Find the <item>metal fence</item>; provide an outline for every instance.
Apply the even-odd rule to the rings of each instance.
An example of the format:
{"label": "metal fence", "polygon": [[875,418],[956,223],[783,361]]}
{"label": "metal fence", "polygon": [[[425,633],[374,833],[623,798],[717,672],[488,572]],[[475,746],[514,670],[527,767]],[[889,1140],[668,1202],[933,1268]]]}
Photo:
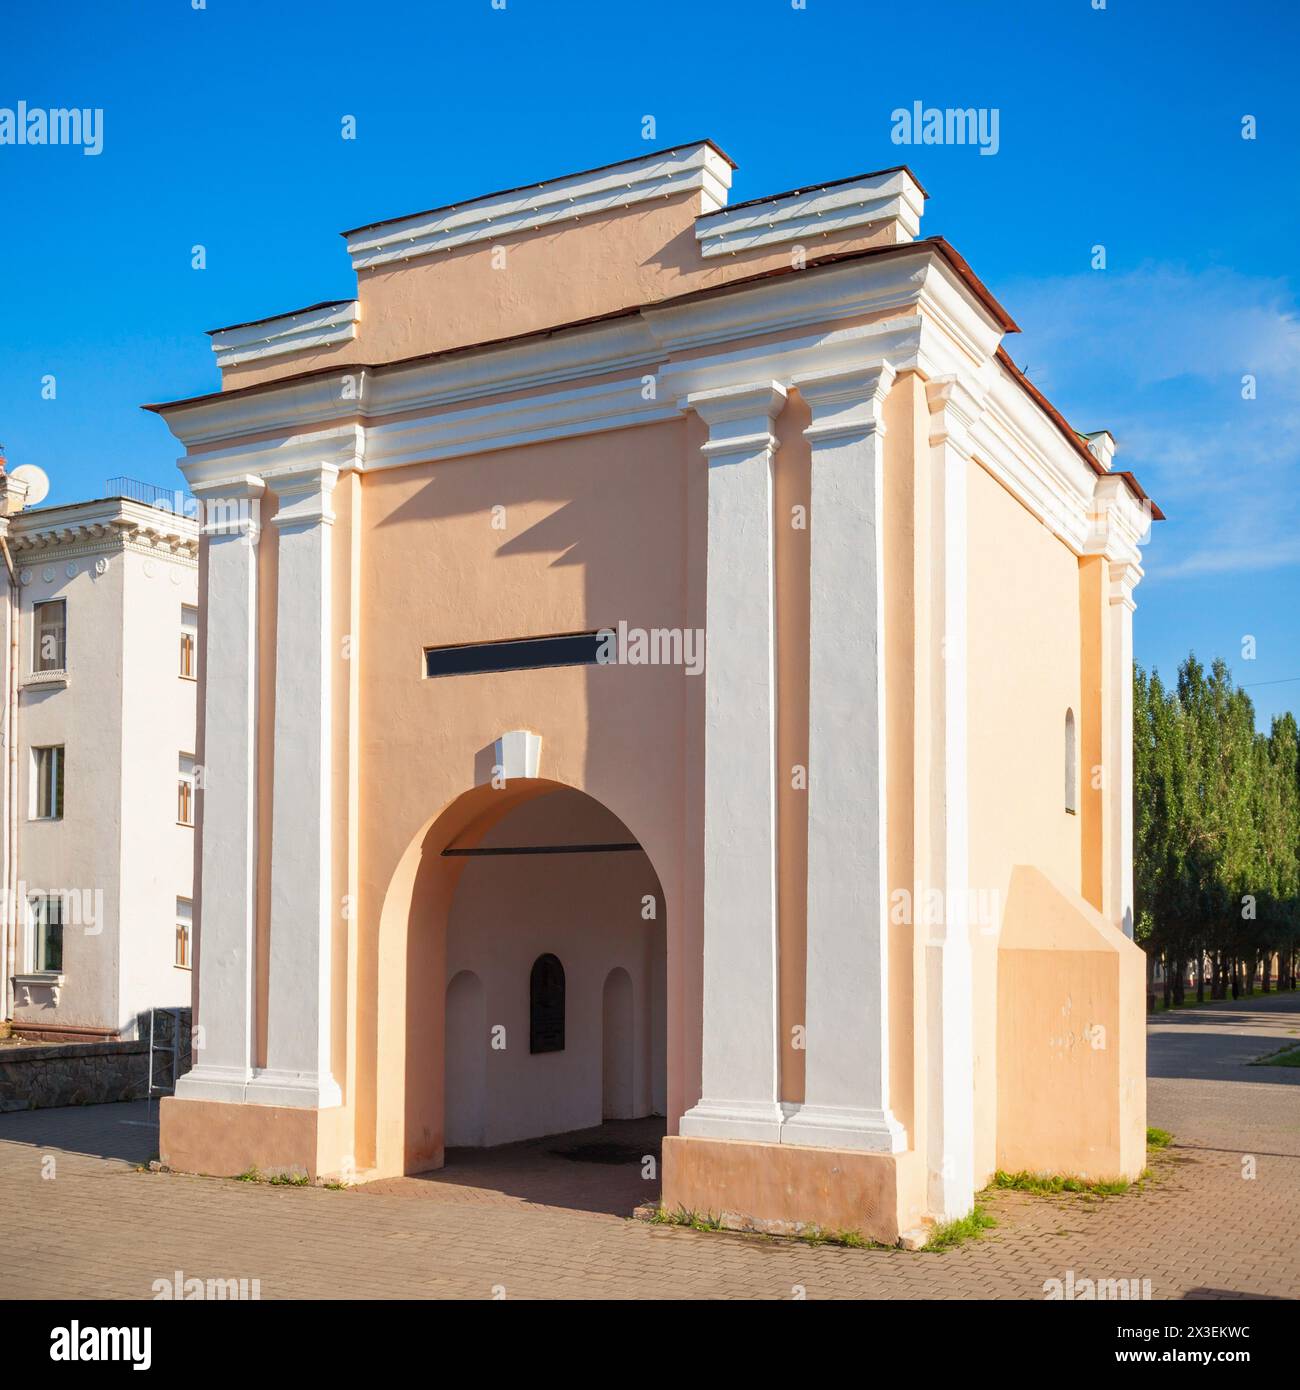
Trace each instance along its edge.
{"label": "metal fence", "polygon": [[149,1010],[149,1053],[148,1096],[171,1094],[180,1076],[191,1068],[191,1010],[187,1007],[153,1008]]}
{"label": "metal fence", "polygon": [[168,488],[120,475],[107,479],[105,487],[107,497],[121,497],[148,505],[185,513],[194,505],[194,499],[183,487]]}

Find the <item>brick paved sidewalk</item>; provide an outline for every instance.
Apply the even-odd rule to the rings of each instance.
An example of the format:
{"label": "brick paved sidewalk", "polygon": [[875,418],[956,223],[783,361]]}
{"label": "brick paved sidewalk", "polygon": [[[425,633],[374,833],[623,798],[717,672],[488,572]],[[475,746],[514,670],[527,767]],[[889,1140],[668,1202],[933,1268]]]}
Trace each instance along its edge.
{"label": "brick paved sidewalk", "polygon": [[[1300,1035],[1300,996],[1287,995],[1161,1017],[1151,1027],[1150,1123],[1173,1131],[1178,1139],[1142,1191],[1100,1200],[996,1194],[988,1202],[1000,1225],[987,1239],[945,1254],[853,1250],[644,1225],[606,1212],[611,1166],[574,1163],[543,1203],[502,1189],[489,1157],[467,1171],[482,1198],[451,1191],[450,1183],[407,1180],[343,1192],[268,1186],[139,1171],[156,1147],[144,1104],[0,1115],[0,1207],[38,1235],[37,1254],[0,1266],[0,1297],[150,1297],[154,1280],[174,1274],[260,1279],[262,1297],[428,1297],[623,1298],[825,1298],[1041,1298],[1048,1278],[1147,1278],[1155,1298],[1295,1296],[1300,1284],[1300,1073],[1243,1064]],[[574,1210],[573,1175],[584,1168],[595,1174],[582,1193],[593,1210]]]}

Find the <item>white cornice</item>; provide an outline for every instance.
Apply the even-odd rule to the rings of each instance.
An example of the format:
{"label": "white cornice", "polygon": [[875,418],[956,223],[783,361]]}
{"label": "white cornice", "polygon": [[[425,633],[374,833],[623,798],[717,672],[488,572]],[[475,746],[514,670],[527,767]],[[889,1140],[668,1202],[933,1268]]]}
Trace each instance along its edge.
{"label": "white cornice", "polygon": [[[683,351],[740,342],[737,353],[753,357],[757,349],[744,346],[744,339],[852,318],[900,311],[887,330],[908,336],[909,347],[880,344],[900,370],[916,365],[931,375],[963,370],[993,352],[999,330],[932,254],[916,253],[821,267],[676,305],[648,308],[613,320],[501,345],[376,368],[344,367],[246,392],[230,393],[165,407],[162,414],[174,434],[189,449],[235,442],[249,434],[299,432],[357,414],[369,420],[641,367],[650,373]],[[938,331],[928,334],[922,356],[919,310],[923,308]],[[831,342],[824,334],[808,342]]]}
{"label": "white cornice", "polygon": [[480,241],[493,240],[559,222],[566,222],[652,199],[698,190],[701,213],[724,206],[732,172],[730,164],[709,144],[701,143],[624,162],[604,169],[573,175],[347,233],[347,245],[354,269],[360,271]]}
{"label": "white cornice", "polygon": [[198,518],[117,497],[22,514],[12,518],[7,538],[14,553],[29,561],[43,555],[58,557],[104,552],[124,548],[191,559],[198,553]]}
{"label": "white cornice", "polygon": [[696,234],[704,258],[747,251],[770,244],[811,241],[818,237],[884,222],[893,222],[898,241],[910,241],[918,234],[925,194],[904,169],[867,176],[832,186],[809,189],[703,215],[696,220]]}
{"label": "white cornice", "polygon": [[1131,590],[1142,574],[1139,560],[1141,547],[1149,536],[1152,519],[1149,506],[1133,496],[1121,476],[1108,474],[1095,480],[1089,519],[1089,532],[1085,548],[1085,553],[1104,555],[1111,563],[1113,575],[1127,568],[1135,573],[1128,583]]}
{"label": "white cornice", "polygon": [[364,410],[370,419],[421,408],[455,404],[501,393],[569,382],[585,377],[657,365],[663,358],[663,350],[639,314],[510,345],[389,368],[371,375],[365,385]]}
{"label": "white cornice", "polygon": [[274,491],[274,474],[290,478],[301,470],[329,466],[341,472],[359,467],[363,456],[364,432],[358,424],[350,423],[330,429],[293,434],[236,447],[193,454],[179,462],[193,491],[209,505],[214,501],[255,501],[261,494],[260,481]]}
{"label": "white cornice", "polygon": [[[888,367],[950,382],[939,426],[960,425],[962,445],[1077,554],[1084,553],[1090,534],[1095,474],[1050,418],[995,357],[1002,328],[936,250],[918,242],[909,252],[856,258],[544,336],[389,366],[345,369],[170,407],[162,413],[173,431],[192,451],[181,463],[190,484],[220,492],[223,478],[267,475],[275,468],[322,465],[372,471],[668,420],[689,408],[687,398],[760,381],[797,388],[798,380]],[[968,397],[968,420],[951,412]]]}
{"label": "white cornice", "polygon": [[883,407],[896,375],[895,367],[887,359],[869,367],[838,371],[797,374],[792,381],[810,408],[812,420],[803,432],[806,438],[817,442],[861,437],[871,433],[884,435]]}
{"label": "white cornice", "polygon": [[360,310],[358,300],[343,303],[299,311],[251,324],[216,331],[211,336],[211,347],[221,368],[356,339]]}
{"label": "white cornice", "polygon": [[340,471],[333,463],[283,466],[264,475],[266,484],[277,495],[278,507],[271,521],[280,530],[305,528],[319,524],[331,525],[336,517],[329,502]]}
{"label": "white cornice", "polygon": [[1077,555],[1085,553],[1090,527],[1089,519],[1096,476],[1027,393],[997,364],[981,418],[970,429],[970,447],[979,462]]}
{"label": "white cornice", "polygon": [[822,377],[872,367],[888,360],[898,371],[918,366],[924,324],[919,314],[773,342],[766,341],[740,346],[736,350],[667,363],[658,376],[661,395],[683,399],[694,393],[720,390],[734,384],[765,380],[796,382],[799,377]]}
{"label": "white cornice", "polygon": [[799,271],[754,283],[739,291],[722,292],[674,305],[648,306],[640,314],[665,351],[679,351],[725,343],[749,336],[794,329],[824,322],[915,307],[927,276],[926,265],[933,257],[907,253],[876,259],[859,259]]}
{"label": "white cornice", "polygon": [[774,422],[787,398],[787,390],[779,381],[769,380],[729,385],[722,388],[692,393],[683,405],[699,414],[708,426],[708,439],[701,451],[714,463],[729,462],[775,449]]}
{"label": "white cornice", "polygon": [[676,417],[679,411],[673,398],[661,399],[658,392],[649,396],[640,376],[600,385],[534,395],[497,404],[437,413],[418,419],[371,424],[365,429],[364,466],[365,471],[461,456],[660,421]]}

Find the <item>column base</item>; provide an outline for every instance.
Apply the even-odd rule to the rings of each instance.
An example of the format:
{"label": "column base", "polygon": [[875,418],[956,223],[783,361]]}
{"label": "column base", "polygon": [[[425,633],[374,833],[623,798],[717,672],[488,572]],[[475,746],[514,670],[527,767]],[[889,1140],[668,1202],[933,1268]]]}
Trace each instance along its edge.
{"label": "column base", "polygon": [[697,1138],[710,1138],[779,1143],[785,1116],[782,1106],[774,1102],[732,1101],[703,1099],[682,1116],[679,1128],[682,1135]]}
{"label": "column base", "polygon": [[201,1063],[178,1079],[175,1088],[175,1098],[202,1101],[243,1102],[252,1073],[248,1067],[209,1065]]}
{"label": "column base", "polygon": [[782,1129],[781,1142],[827,1148],[892,1154],[905,1151],[908,1146],[906,1131],[888,1110],[811,1105],[805,1104],[795,1110]]}
{"label": "column base", "polygon": [[315,1074],[263,1068],[253,1074],[248,1084],[245,1098],[253,1104],[296,1108],[327,1109],[342,1105],[342,1094],[337,1082],[328,1074]]}
{"label": "column base", "polygon": [[286,1107],[174,1096],[162,1098],[160,1109],[159,1159],[169,1169],[212,1176],[239,1176],[254,1172],[267,1177],[284,1176],[306,1177],[312,1181],[332,1180],[355,1181],[358,1177],[352,1156],[351,1115],[343,1109],[321,1111],[302,1107]]}
{"label": "column base", "polygon": [[665,1137],[662,1152],[662,1204],[668,1212],[686,1211],[715,1220],[728,1229],[756,1231],[779,1235],[852,1234],[887,1245],[897,1244],[901,1228],[899,1159],[890,1153],[871,1153],[792,1144],[758,1143],[699,1138],[682,1135]]}

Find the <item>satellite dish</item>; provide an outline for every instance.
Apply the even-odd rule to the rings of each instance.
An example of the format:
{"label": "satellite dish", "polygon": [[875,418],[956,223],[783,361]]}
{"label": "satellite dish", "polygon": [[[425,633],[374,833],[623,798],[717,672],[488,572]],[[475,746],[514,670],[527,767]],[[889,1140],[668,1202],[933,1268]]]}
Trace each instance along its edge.
{"label": "satellite dish", "polygon": [[23,464],[12,469],[8,476],[15,480],[26,483],[27,487],[25,506],[38,506],[49,494],[50,484],[48,476],[39,466],[32,464]]}

